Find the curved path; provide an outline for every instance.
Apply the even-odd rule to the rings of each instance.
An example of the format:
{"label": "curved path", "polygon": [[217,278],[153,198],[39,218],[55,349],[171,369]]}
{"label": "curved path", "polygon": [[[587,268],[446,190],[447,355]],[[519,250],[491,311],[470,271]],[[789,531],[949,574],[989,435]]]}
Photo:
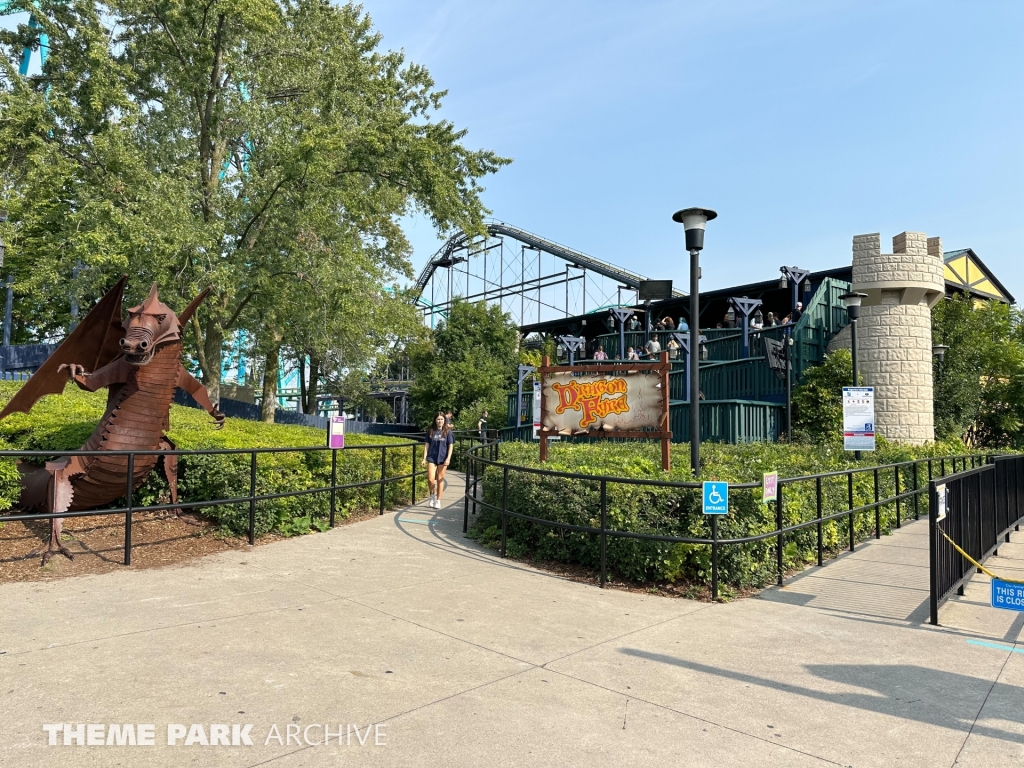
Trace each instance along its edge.
{"label": "curved path", "polygon": [[[1014,646],[1022,624],[984,607],[981,582],[942,614],[953,626],[929,628],[914,617],[913,562],[894,569],[887,557],[925,531],[919,524],[757,598],[713,605],[581,585],[501,559],[462,537],[461,480],[453,474],[449,507],[436,512],[421,505],[325,533],[205,558],[186,566],[0,586],[0,764],[26,766],[335,766],[708,766],[1019,766],[1024,764],[1024,645]],[[155,724],[156,746],[48,746],[44,723]],[[166,746],[167,724],[248,724],[253,746]],[[266,742],[273,729],[319,741],[324,723],[331,723],[331,746]],[[1004,544],[994,569],[1024,568],[1024,546]],[[380,747],[365,726],[382,723]],[[887,578],[912,596],[893,598]],[[336,744],[338,723],[348,734]]]}

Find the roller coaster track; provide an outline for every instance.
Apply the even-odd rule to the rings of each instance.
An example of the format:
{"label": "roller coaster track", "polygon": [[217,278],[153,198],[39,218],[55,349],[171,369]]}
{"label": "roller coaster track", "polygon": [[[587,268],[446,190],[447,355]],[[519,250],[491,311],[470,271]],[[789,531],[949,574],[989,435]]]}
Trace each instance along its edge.
{"label": "roller coaster track", "polygon": [[[591,271],[616,281],[627,288],[638,289],[641,282],[649,279],[642,275],[634,273],[524,230],[499,221],[490,221],[486,226],[489,237],[508,236],[531,248],[541,250],[567,262],[575,267]],[[447,241],[423,268],[416,282],[417,291],[422,292],[437,268],[450,268],[455,262],[456,254],[462,250],[471,250],[474,245],[473,238],[461,232]],[[682,297],[686,293],[673,289],[673,296]]]}

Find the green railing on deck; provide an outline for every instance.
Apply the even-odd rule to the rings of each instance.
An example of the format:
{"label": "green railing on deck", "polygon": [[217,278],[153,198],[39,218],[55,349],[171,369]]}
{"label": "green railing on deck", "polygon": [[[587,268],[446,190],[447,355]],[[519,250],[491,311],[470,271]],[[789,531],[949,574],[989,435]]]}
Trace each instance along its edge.
{"label": "green railing on deck", "polygon": [[[848,322],[845,306],[839,297],[851,289],[848,282],[827,278],[821,282],[798,323],[764,329],[749,334],[750,358],[742,358],[742,331],[734,329],[705,329],[707,355],[701,362],[701,433],[704,440],[730,442],[778,440],[784,420],[785,381],[769,369],[764,353],[764,337],[783,341],[790,332],[793,338],[793,382],[799,383],[808,369],[823,362],[828,343]],[[688,433],[689,406],[686,400],[685,365],[680,351],[669,376],[670,394],[670,419],[675,442],[684,442]],[[521,430],[515,430],[516,393],[508,394],[507,424],[510,434],[523,433],[533,424],[532,404],[533,398],[531,389],[523,394]],[[610,359],[618,356],[618,333],[596,336]],[[642,331],[628,331],[625,335],[626,345],[642,350],[645,336]],[[658,338],[664,351],[673,331],[656,331],[651,334]]]}

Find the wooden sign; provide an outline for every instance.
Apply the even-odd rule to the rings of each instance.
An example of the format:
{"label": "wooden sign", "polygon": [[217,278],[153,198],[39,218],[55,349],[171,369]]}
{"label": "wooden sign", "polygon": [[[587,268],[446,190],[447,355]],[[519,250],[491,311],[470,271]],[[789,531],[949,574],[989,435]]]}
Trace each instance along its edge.
{"label": "wooden sign", "polygon": [[662,440],[662,470],[670,470],[669,383],[668,376],[672,368],[667,352],[662,352],[658,362],[617,363],[564,366],[552,366],[546,356],[538,372],[541,380],[540,427],[537,431],[540,444],[540,461],[547,461],[548,439],[557,436],[582,436],[611,438],[658,439]]}

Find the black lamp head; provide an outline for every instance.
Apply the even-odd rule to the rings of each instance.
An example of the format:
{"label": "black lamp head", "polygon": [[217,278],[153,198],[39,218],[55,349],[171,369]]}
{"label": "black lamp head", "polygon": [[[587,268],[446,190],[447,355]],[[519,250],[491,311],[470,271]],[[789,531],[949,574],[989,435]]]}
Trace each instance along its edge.
{"label": "black lamp head", "polygon": [[691,251],[699,251],[703,249],[704,233],[706,222],[718,217],[714,210],[699,208],[688,208],[676,212],[672,217],[673,221],[683,224],[686,238],[686,250]]}

